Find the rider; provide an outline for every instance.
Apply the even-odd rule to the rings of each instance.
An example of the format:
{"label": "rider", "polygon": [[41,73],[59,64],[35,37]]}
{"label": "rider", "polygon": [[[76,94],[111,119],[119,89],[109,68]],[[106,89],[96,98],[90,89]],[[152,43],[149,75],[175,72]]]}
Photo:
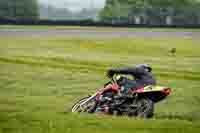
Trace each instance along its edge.
{"label": "rider", "polygon": [[152,72],[152,68],[147,64],[140,64],[133,67],[123,68],[115,69],[111,69],[107,71],[107,76],[110,78],[114,76],[114,74],[121,74],[130,75],[134,77],[134,80],[131,80],[123,76],[117,76],[117,82],[121,87],[121,91],[123,94],[127,94],[129,91],[129,89],[138,89],[148,85],[156,85],[156,81],[154,77],[151,72]]}

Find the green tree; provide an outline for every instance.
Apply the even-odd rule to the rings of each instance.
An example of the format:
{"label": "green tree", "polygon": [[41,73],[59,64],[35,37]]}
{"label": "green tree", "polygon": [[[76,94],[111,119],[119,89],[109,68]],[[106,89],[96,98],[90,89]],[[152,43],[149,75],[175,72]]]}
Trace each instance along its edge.
{"label": "green tree", "polygon": [[[194,21],[193,20],[194,24],[196,20],[198,20],[199,15],[198,14],[199,0],[107,0],[106,3],[105,7],[102,11],[100,16],[102,20],[109,18],[112,20],[117,17],[127,17],[128,14],[128,19],[137,17],[142,19],[144,23],[160,23],[158,24],[166,23],[167,18],[172,17],[177,18],[182,22],[186,21],[190,21],[189,17],[192,17]],[[124,11],[122,7],[126,7],[125,9]],[[116,5],[120,5],[121,6],[116,6]]]}
{"label": "green tree", "polygon": [[39,15],[38,9],[38,5],[37,0],[0,0],[0,17],[2,18],[19,19],[37,19]]}

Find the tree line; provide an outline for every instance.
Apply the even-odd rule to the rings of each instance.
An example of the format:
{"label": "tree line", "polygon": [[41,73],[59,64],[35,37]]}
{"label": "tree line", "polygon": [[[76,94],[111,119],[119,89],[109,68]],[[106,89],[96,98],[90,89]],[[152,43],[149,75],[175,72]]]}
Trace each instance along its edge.
{"label": "tree line", "polygon": [[66,8],[62,8],[47,4],[43,4],[38,2],[38,0],[0,0],[0,18],[6,19],[17,20],[39,20],[37,19],[44,20],[68,20],[82,20],[95,19],[98,15],[100,9],[93,8],[91,9],[84,8],[78,12],[73,12]]}
{"label": "tree line", "polygon": [[34,19],[32,20],[38,19],[39,15],[38,8],[38,4],[37,0],[0,0],[0,18],[13,19]]}
{"label": "tree line", "polygon": [[136,24],[159,25],[181,25],[196,24],[200,24],[200,0],[106,0],[105,7],[99,11],[99,9],[95,9],[87,10],[89,9],[84,9],[77,13],[74,13],[65,8],[61,9],[49,6],[50,5],[39,5],[37,0],[0,0],[0,18],[11,19],[18,20],[16,19],[24,20],[22,19],[28,20],[26,19],[33,20],[44,19],[63,20],[79,20],[94,18],[99,21],[104,23],[119,24]]}
{"label": "tree line", "polygon": [[106,0],[106,4],[104,8],[100,14],[101,20],[104,21],[114,23],[126,23],[141,24],[162,25],[184,24],[200,24],[200,16],[199,12],[200,8],[200,1],[198,0]]}

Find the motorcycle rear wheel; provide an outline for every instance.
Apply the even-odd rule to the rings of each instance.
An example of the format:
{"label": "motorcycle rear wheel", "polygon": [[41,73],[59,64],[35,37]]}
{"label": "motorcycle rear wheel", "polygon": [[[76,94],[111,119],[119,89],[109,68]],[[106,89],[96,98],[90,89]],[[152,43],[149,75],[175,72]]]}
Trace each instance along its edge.
{"label": "motorcycle rear wheel", "polygon": [[136,117],[143,118],[152,118],[154,113],[154,105],[153,101],[147,98],[142,98],[138,100],[137,103],[137,109],[136,113],[137,111],[136,115],[137,113]]}

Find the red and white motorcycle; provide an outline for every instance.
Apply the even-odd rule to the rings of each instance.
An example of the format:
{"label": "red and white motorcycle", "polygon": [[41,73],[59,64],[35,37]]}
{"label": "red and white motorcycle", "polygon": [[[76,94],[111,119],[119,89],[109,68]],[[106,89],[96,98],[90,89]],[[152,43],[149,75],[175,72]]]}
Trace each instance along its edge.
{"label": "red and white motorcycle", "polygon": [[139,89],[130,89],[130,90],[127,96],[121,96],[120,93],[121,88],[118,84],[116,78],[117,77],[112,77],[111,81],[104,85],[104,87],[100,89],[92,95],[87,97],[83,98],[73,105],[72,109],[70,110],[73,112],[83,112],[92,113],[101,112],[109,114],[121,115],[134,116],[134,117],[149,118],[153,117],[154,111],[154,104],[166,98],[171,93],[171,89],[169,87],[155,86],[149,85]]}

